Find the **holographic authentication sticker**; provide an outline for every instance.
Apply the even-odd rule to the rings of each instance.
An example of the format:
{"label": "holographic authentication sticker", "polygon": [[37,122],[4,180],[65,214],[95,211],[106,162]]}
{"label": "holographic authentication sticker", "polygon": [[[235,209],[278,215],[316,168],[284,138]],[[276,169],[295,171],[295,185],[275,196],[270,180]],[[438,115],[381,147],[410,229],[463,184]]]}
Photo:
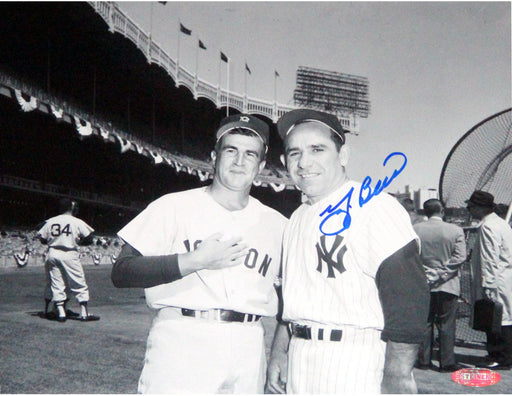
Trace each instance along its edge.
{"label": "holographic authentication sticker", "polygon": [[501,380],[501,375],[494,371],[488,369],[476,368],[466,368],[456,371],[452,375],[452,380],[457,383],[465,386],[476,387],[484,387],[496,384]]}

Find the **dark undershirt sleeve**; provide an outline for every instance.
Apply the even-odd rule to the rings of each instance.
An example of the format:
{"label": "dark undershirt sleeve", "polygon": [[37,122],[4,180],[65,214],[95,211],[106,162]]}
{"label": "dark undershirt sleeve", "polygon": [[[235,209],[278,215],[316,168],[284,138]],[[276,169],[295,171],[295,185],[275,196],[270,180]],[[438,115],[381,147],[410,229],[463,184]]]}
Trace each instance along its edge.
{"label": "dark undershirt sleeve", "polygon": [[120,288],[127,288],[134,287],[147,288],[175,281],[182,278],[179,268],[177,255],[151,256],[143,256],[134,248],[130,245],[126,243],[122,249],[112,268],[111,279],[115,287]]}
{"label": "dark undershirt sleeve", "polygon": [[430,295],[426,277],[419,254],[417,242],[413,240],[382,262],[376,275],[376,282],[384,316],[384,329],[381,336],[382,340],[403,343],[419,343],[423,341],[427,323]]}
{"label": "dark undershirt sleeve", "polygon": [[78,245],[83,246],[88,246],[92,245],[93,241],[94,241],[93,236],[94,236],[93,233],[90,233],[88,236],[81,238],[78,244]]}

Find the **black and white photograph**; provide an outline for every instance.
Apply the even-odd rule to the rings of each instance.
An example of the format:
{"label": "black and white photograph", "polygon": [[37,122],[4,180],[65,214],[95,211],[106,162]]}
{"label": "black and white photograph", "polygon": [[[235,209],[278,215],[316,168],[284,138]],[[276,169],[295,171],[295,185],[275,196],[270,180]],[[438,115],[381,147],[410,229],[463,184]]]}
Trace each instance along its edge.
{"label": "black and white photograph", "polygon": [[28,2],[2,1],[0,9],[0,394],[213,394],[226,393],[249,394],[509,394],[512,389],[512,23],[511,2],[222,1]]}

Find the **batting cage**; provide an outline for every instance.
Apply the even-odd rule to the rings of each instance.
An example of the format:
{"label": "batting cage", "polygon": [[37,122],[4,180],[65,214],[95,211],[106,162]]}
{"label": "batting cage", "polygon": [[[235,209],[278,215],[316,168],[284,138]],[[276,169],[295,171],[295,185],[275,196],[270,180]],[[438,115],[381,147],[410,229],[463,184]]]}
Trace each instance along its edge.
{"label": "batting cage", "polygon": [[[440,196],[446,208],[465,208],[465,202],[475,190],[483,190],[492,193],[495,198],[497,213],[510,221],[510,211],[512,199],[512,109],[506,109],[483,120],[462,136],[449,153],[443,167],[439,186]],[[471,277],[469,261],[476,236],[477,227],[473,226],[465,227],[466,242],[468,254],[468,261],[462,266],[461,275],[461,295],[459,300],[456,338],[459,345],[482,345],[485,341],[485,333],[471,329],[471,313],[472,307],[470,299]]]}

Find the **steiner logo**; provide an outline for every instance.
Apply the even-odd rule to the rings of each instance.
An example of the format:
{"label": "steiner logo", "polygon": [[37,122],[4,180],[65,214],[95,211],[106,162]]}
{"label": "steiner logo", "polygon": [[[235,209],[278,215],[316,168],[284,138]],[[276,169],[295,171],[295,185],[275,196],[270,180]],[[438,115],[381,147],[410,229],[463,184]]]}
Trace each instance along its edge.
{"label": "steiner logo", "polygon": [[474,368],[466,368],[454,372],[452,375],[452,380],[457,383],[465,386],[476,387],[484,387],[496,384],[501,380],[501,376],[499,373],[492,371],[488,369]]}

